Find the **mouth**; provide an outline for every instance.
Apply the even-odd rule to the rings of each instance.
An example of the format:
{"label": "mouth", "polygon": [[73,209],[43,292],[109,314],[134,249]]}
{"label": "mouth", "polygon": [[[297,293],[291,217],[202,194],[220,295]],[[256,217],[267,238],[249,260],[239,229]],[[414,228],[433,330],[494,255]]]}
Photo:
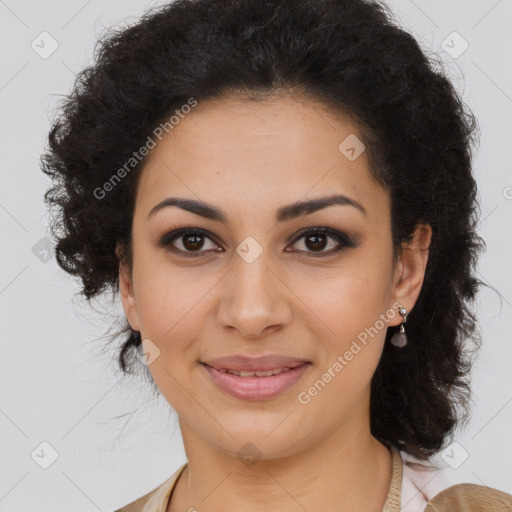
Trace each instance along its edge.
{"label": "mouth", "polygon": [[252,401],[270,399],[280,395],[294,387],[308,370],[312,363],[308,361],[296,362],[285,367],[278,367],[261,370],[238,370],[230,368],[217,368],[203,362],[201,366],[205,369],[210,381],[214,383],[219,390],[231,396],[244,400]]}
{"label": "mouth", "polygon": [[270,370],[262,371],[239,371],[221,368],[214,368],[222,372],[243,377],[266,377],[279,374],[285,372],[289,371],[300,365],[297,365],[293,367],[279,368],[275,368]]}
{"label": "mouth", "polygon": [[204,364],[219,370],[238,373],[243,372],[263,372],[280,370],[282,371],[292,369],[302,364],[310,362],[304,359],[278,354],[272,354],[269,353],[257,356],[246,354],[236,354],[199,361]]}

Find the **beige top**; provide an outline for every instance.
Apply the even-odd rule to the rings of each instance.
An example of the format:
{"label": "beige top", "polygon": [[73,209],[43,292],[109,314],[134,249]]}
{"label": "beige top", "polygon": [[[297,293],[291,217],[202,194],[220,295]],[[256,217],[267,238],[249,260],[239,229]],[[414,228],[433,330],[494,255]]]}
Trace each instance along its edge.
{"label": "beige top", "polygon": [[[432,492],[428,490],[428,486],[422,485],[423,473],[431,469],[409,456],[405,461],[400,452],[395,446],[391,446],[392,460],[392,475],[384,507],[383,512],[506,512],[512,512],[512,495],[486,486],[464,483],[450,486],[432,496]],[[133,502],[114,512],[166,512],[174,489],[178,480],[189,462],[186,462],[164,482],[160,486]]]}

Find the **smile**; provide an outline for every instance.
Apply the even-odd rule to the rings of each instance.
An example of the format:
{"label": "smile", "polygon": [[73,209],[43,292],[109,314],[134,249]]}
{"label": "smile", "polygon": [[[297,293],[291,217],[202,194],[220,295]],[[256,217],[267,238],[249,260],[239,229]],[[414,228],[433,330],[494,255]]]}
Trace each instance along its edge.
{"label": "smile", "polygon": [[216,386],[221,391],[237,398],[250,401],[274,398],[288,390],[298,382],[311,365],[308,361],[291,368],[279,368],[263,371],[239,371],[215,368],[203,363],[201,366],[205,369],[209,378]]}

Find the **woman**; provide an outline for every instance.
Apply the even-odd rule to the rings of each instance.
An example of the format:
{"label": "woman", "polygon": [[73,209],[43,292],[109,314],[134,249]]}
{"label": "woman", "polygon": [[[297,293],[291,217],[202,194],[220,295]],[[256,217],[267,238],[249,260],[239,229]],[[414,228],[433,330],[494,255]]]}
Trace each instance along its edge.
{"label": "woman", "polygon": [[178,414],[188,461],[165,482],[121,511],[319,510],[330,511],[510,510],[512,496],[493,488],[466,484],[431,490],[422,480],[424,461],[447,446],[455,425],[467,420],[471,358],[480,344],[471,303],[480,284],[473,271],[483,240],[476,234],[476,184],[471,172],[471,148],[476,122],[449,82],[426,58],[412,36],[400,29],[382,4],[360,0],[271,1],[231,0],[179,0],[145,15],[137,24],[104,38],[94,65],[82,72],[52,129],[42,167],[56,182],[45,199],[60,212],[54,226],[60,267],[81,279],[88,300],[108,288],[120,296],[127,321],[127,336],[119,358],[123,372],[146,367],[154,385]]}

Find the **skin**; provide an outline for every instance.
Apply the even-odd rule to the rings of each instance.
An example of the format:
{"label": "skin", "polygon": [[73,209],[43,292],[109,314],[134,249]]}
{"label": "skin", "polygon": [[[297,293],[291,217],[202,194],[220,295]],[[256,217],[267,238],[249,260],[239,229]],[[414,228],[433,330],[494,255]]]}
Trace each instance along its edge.
{"label": "skin", "polygon": [[[234,94],[200,103],[152,150],[138,186],[133,224],[133,268],[120,264],[120,295],[129,324],[161,351],[149,368],[156,385],[178,415],[189,465],[176,484],[167,512],[195,509],[205,512],[227,510],[262,511],[267,510],[382,511],[392,475],[390,450],[371,435],[369,416],[370,382],[382,352],[387,327],[400,325],[397,302],[411,314],[423,282],[431,235],[430,225],[418,225],[413,241],[394,262],[392,255],[389,194],[371,178],[365,151],[352,162],[339,151],[338,146],[349,134],[360,134],[353,121],[303,97],[280,95],[255,103]],[[214,357],[237,354],[279,353],[306,359],[313,363],[292,389],[274,398],[260,401],[247,401],[226,395],[213,384],[198,361]],[[314,384],[361,333],[389,311],[386,324],[308,404],[300,403],[296,396]],[[350,205],[336,205],[292,220],[276,223],[275,209],[298,201],[337,194],[344,194],[364,205],[366,215]],[[174,206],[162,209],[148,219],[149,211],[169,196],[204,200],[225,211],[229,222],[213,221]],[[339,245],[330,235],[321,239],[325,246],[313,244],[298,231],[322,225],[346,234],[359,244],[325,257],[314,257]],[[173,241],[174,248],[203,255],[187,258],[157,244],[171,230],[184,227],[202,228],[217,238],[202,238],[203,245],[195,246],[182,237]],[[249,235],[261,246],[262,254],[250,264],[238,255],[236,247]],[[249,442],[256,446],[261,458],[250,468],[241,461],[236,453]]]}

